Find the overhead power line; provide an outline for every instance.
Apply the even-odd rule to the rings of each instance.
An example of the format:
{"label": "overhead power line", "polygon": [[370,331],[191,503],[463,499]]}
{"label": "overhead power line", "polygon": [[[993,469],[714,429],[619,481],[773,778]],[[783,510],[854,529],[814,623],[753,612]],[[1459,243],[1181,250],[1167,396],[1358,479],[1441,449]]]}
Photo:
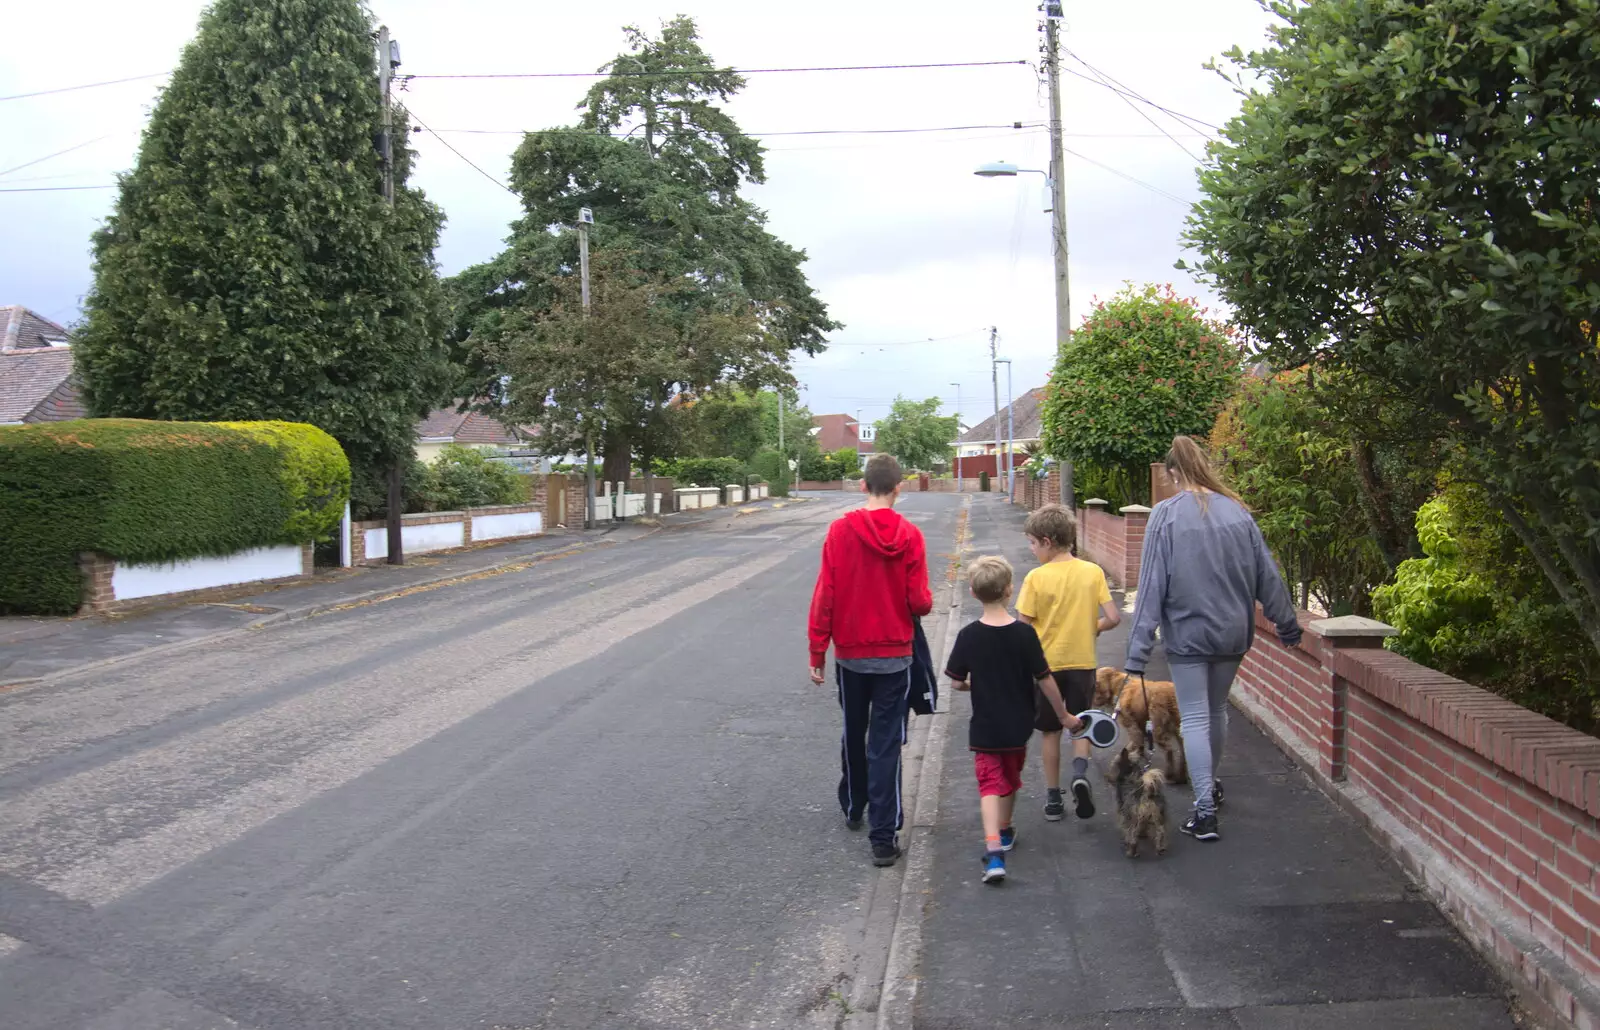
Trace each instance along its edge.
{"label": "overhead power line", "polygon": [[1097,79],[1090,75],[1067,68],[1060,68],[1061,72],[1075,77],[1141,102],[1176,119],[1190,123],[1194,126],[1201,127],[1215,131],[1221,131],[1217,125],[1192,116],[1186,115],[1152,101],[1123,87]]}
{"label": "overhead power line", "polygon": [[[1202,160],[1135,103],[1132,92],[1119,90],[1115,93],[1131,109],[1153,127],[1165,135],[1188,156],[1198,164]],[[1107,86],[1113,85],[1107,77],[1070,50],[1065,50],[1069,57],[1076,61]]]}
{"label": "overhead power line", "polygon": [[109,86],[162,77],[170,73],[160,72],[119,79],[30,92],[0,97],[0,101],[7,101]]}
{"label": "overhead power line", "polygon": [[1063,152],[1072,156],[1101,168],[1134,184],[1181,205],[1189,206],[1190,202],[1161,188],[1104,163],[1072,150],[1063,147]]}
{"label": "overhead power line", "polygon": [[[788,136],[910,134],[996,129],[1024,129],[1041,127],[1043,122],[1013,122],[954,126],[904,128],[798,130],[768,132],[745,132],[741,134],[753,138]],[[484,129],[462,129],[450,128],[432,131],[439,134],[524,135],[536,132],[547,133],[556,132],[589,135],[603,135],[619,139],[625,136],[568,127],[556,127],[536,130]],[[669,132],[664,135],[670,136],[678,134]]]}
{"label": "overhead power line", "polygon": [[754,68],[709,67],[673,69],[669,71],[651,72],[601,71],[589,72],[466,73],[446,74],[418,74],[399,76],[402,80],[445,79],[531,79],[554,78],[671,78],[691,74],[709,74],[713,73],[742,75],[757,74],[968,68],[1019,65],[1025,66],[1028,62],[1020,60],[987,61],[836,66]]}
{"label": "overhead power line", "polygon": [[97,143],[109,138],[108,136],[101,136],[96,138],[26,162],[0,171],[0,177],[19,171]]}
{"label": "overhead power line", "polygon": [[516,191],[482,168],[456,148],[445,139],[434,132],[419,118],[411,108],[407,107],[404,110],[406,116],[417,123],[424,130],[434,135],[439,141],[443,145],[482,176],[510,194],[517,196]]}
{"label": "overhead power line", "polygon": [[45,192],[108,189],[116,188],[118,184],[108,184],[73,186],[0,188],[0,193]]}

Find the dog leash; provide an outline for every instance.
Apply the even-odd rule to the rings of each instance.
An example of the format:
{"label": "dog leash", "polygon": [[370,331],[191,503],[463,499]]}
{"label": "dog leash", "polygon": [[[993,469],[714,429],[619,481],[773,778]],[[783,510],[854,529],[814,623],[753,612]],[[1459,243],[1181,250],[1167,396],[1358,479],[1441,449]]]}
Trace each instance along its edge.
{"label": "dog leash", "polygon": [[1141,671],[1139,676],[1143,700],[1146,713],[1146,721],[1144,726],[1145,748],[1143,771],[1147,771],[1152,767],[1155,743],[1153,735],[1153,715],[1149,706],[1147,689],[1144,675]]}

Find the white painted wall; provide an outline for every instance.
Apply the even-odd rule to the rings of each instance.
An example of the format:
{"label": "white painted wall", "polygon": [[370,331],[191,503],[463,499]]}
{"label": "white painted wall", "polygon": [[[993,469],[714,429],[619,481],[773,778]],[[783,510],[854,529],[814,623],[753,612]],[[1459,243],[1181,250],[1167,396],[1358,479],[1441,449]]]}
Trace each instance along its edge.
{"label": "white painted wall", "polygon": [[489,515],[474,515],[472,522],[472,537],[474,541],[479,541],[511,537],[536,535],[542,533],[542,514],[538,512],[526,512]]}
{"label": "white painted wall", "polygon": [[726,503],[730,504],[739,504],[744,502],[744,488],[741,486],[729,485],[725,487],[726,499]]}
{"label": "white painted wall", "polygon": [[[465,542],[463,521],[426,524],[402,524],[402,545],[406,554],[412,554],[463,546]],[[387,558],[387,527],[378,527],[366,530],[366,558]]]}
{"label": "white painted wall", "polygon": [[295,544],[251,549],[224,557],[203,557],[170,563],[152,564],[115,563],[112,576],[113,598],[118,601],[302,575],[301,548]]}

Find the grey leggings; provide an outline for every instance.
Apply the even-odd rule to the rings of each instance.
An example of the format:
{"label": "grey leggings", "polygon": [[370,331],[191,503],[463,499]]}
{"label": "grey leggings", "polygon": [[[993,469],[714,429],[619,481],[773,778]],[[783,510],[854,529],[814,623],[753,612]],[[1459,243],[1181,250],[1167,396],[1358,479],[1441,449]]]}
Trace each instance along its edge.
{"label": "grey leggings", "polygon": [[1228,722],[1228,695],[1240,665],[1240,660],[1187,664],[1172,663],[1170,667],[1180,712],[1185,754],[1195,798],[1194,808],[1198,815],[1213,813],[1213,786],[1216,769],[1222,758]]}

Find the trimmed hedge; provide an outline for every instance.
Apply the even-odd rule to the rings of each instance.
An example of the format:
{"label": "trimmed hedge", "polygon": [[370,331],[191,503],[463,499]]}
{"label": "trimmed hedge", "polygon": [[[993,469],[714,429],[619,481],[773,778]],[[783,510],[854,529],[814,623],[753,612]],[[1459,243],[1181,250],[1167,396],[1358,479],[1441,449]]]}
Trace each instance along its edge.
{"label": "trimmed hedge", "polygon": [[348,494],[349,466],[337,444],[319,429],[294,423],[238,424],[161,422],[126,419],[85,420],[0,427],[0,536],[7,544],[7,558],[0,566],[0,613],[70,614],[80,609],[82,594],[79,554],[93,551],[127,562],[154,563],[235,552],[265,545],[309,542],[336,527]]}
{"label": "trimmed hedge", "polygon": [[744,464],[733,458],[684,458],[672,463],[671,476],[677,485],[717,486],[738,485],[743,483],[746,470]]}

